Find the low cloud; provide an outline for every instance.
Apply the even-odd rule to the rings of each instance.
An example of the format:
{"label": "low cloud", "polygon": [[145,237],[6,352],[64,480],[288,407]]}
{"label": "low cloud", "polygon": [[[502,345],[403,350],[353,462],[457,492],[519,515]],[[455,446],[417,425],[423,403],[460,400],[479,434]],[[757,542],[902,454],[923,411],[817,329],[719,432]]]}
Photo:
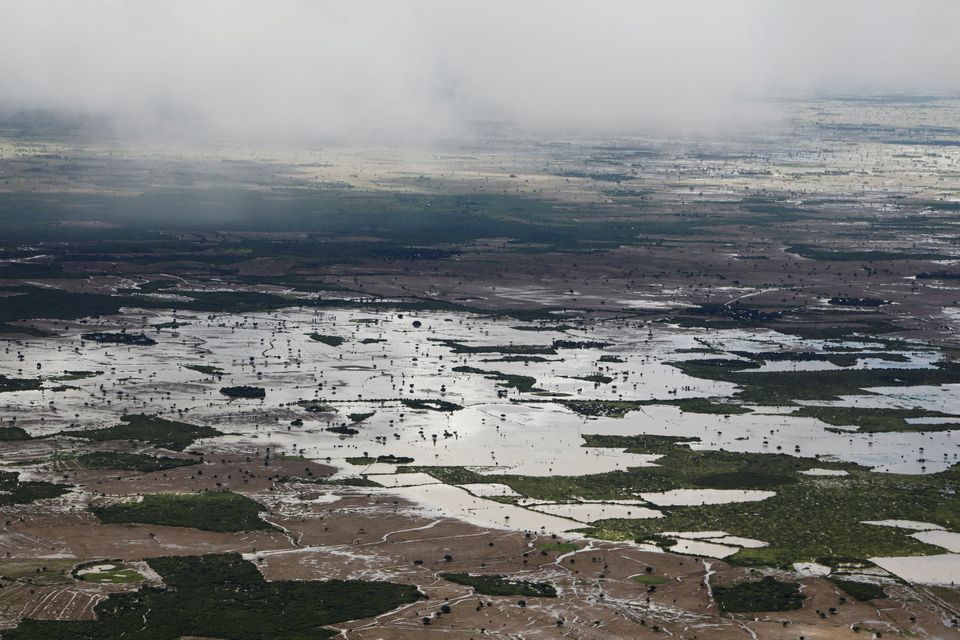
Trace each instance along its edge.
{"label": "low cloud", "polygon": [[832,92],[913,92],[960,93],[960,40],[954,32],[960,21],[960,4],[954,0],[805,0],[797,2],[766,0],[594,0],[590,2],[558,0],[392,0],[388,1],[252,0],[83,0],[0,0],[0,107],[7,109],[52,109],[110,117],[126,130],[165,135],[358,141],[467,132],[484,122],[499,121],[528,130],[630,133],[654,128],[717,126],[751,119],[744,106],[759,98]]}

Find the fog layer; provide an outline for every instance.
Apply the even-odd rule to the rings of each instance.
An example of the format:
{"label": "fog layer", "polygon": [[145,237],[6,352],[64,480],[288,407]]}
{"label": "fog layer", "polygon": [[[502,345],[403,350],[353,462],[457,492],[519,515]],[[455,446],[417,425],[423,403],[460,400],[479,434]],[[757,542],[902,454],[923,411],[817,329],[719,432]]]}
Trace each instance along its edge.
{"label": "fog layer", "polygon": [[113,117],[122,125],[135,130],[235,137],[286,137],[358,139],[465,132],[482,122],[497,121],[529,129],[631,132],[658,127],[701,127],[749,121],[746,105],[759,98],[834,93],[921,92],[960,93],[960,3],[955,0],[703,0],[638,1],[634,0],[391,0],[387,1],[251,0],[0,0],[0,107],[7,109],[53,109]]}

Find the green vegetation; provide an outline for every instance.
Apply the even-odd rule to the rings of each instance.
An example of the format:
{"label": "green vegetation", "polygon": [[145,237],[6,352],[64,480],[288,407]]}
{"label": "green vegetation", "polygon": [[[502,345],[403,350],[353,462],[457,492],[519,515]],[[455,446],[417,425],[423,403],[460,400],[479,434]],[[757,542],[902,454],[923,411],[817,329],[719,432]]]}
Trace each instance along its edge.
{"label": "green vegetation", "polygon": [[663,576],[648,574],[640,574],[632,577],[632,580],[638,583],[649,586],[656,586],[668,583],[670,581],[667,577]]}
{"label": "green vegetation", "polygon": [[72,582],[71,573],[76,561],[72,559],[59,559],[47,558],[12,560],[8,558],[0,564],[0,578],[7,581],[24,583],[34,585],[70,584]]}
{"label": "green vegetation", "polygon": [[305,409],[309,413],[322,413],[335,412],[336,410],[328,404],[310,400],[301,400],[296,403]]}
{"label": "green vegetation", "polygon": [[344,338],[338,336],[321,334],[314,332],[309,334],[310,339],[332,347],[339,347],[345,342]]}
{"label": "green vegetation", "polygon": [[598,362],[605,363],[624,363],[627,361],[621,357],[617,356],[607,355],[602,355],[598,360]]}
{"label": "green vegetation", "polygon": [[156,341],[142,333],[137,334],[127,333],[123,331],[114,333],[104,332],[97,332],[81,334],[81,339],[96,342],[102,344],[115,344],[141,346],[153,346],[157,344]]}
{"label": "green vegetation", "polygon": [[158,457],[142,454],[137,454],[105,451],[83,454],[77,457],[78,463],[85,468],[99,470],[131,470],[143,472],[151,472],[198,464],[199,460],[193,459],[166,457]]}
{"label": "green vegetation", "polygon": [[220,532],[233,532],[276,528],[263,520],[259,515],[265,508],[254,500],[228,491],[217,491],[192,494],[150,494],[143,496],[142,501],[118,503],[102,507],[94,507],[90,509],[103,523],[133,523],[188,527]]}
{"label": "green vegetation", "polygon": [[5,392],[11,392],[37,390],[41,388],[41,381],[38,379],[12,378],[0,374],[0,393]]}
{"label": "green vegetation", "polygon": [[842,579],[837,577],[830,577],[829,580],[846,593],[852,597],[859,601],[868,601],[876,599],[886,598],[887,594],[881,586],[873,583]]}
{"label": "green vegetation", "polygon": [[557,400],[556,402],[579,414],[596,417],[622,418],[628,413],[646,406],[663,405],[675,406],[684,411],[694,413],[732,415],[749,413],[751,410],[738,404],[717,401],[706,398],[685,398],[672,400],[620,401],[600,400]]}
{"label": "green vegetation", "polygon": [[547,583],[537,583],[510,579],[504,576],[496,575],[476,575],[464,573],[440,573],[439,577],[452,582],[471,587],[479,594],[495,596],[557,597],[555,587]]}
{"label": "green vegetation", "polygon": [[59,382],[74,381],[98,376],[104,373],[101,371],[66,370],[62,375],[52,377],[51,380]]}
{"label": "green vegetation", "polygon": [[176,321],[170,321],[168,322],[158,323],[150,326],[156,330],[169,329],[177,329],[184,326],[188,326],[188,324]]}
{"label": "green vegetation", "polygon": [[373,464],[377,462],[377,458],[369,456],[364,456],[360,457],[348,457],[344,459],[347,463],[359,466],[367,466]]}
{"label": "green vegetation", "polygon": [[[653,519],[607,519],[583,530],[599,538],[653,540],[666,531],[720,531],[765,541],[770,546],[740,551],[729,559],[740,564],[786,566],[798,561],[830,562],[830,557],[844,557],[859,561],[877,556],[939,554],[940,548],[920,542],[897,528],[866,525],[863,521],[890,519],[911,519],[938,524],[952,530],[960,529],[960,468],[935,474],[915,475],[876,473],[854,464],[776,454],[744,453],[691,449],[685,445],[696,439],[675,437],[587,435],[585,445],[621,448],[633,453],[661,455],[656,465],[582,476],[538,476],[498,475],[498,480],[523,496],[539,500],[568,501],[572,496],[591,501],[635,499],[637,494],[685,488],[773,490],[775,495],[760,501],[660,508],[665,517]],[[448,484],[464,484],[488,481],[488,477],[461,467],[410,467],[410,471],[426,472]],[[797,472],[816,468],[846,470],[847,476],[807,476]]]}
{"label": "green vegetation", "polygon": [[614,378],[601,374],[590,374],[592,375],[580,376],[567,376],[571,378],[599,384],[608,384],[614,381]]}
{"label": "green vegetation", "polygon": [[457,366],[452,368],[453,372],[479,374],[489,379],[497,380],[498,386],[510,388],[515,388],[521,392],[543,391],[535,387],[536,381],[535,377],[521,375],[509,374],[496,371],[489,371],[467,366]]}
{"label": "green vegetation", "polygon": [[366,420],[375,415],[376,412],[361,412],[357,413],[352,413],[348,414],[348,417],[352,422],[357,423],[362,422]]}
{"label": "green vegetation", "polygon": [[723,612],[733,613],[752,612],[785,611],[801,609],[805,597],[800,591],[800,583],[792,582],[781,582],[770,576],[766,576],[758,581],[746,581],[727,586],[717,586],[713,587],[714,598]]}
{"label": "green vegetation", "polygon": [[780,351],[756,352],[732,351],[732,355],[756,361],[760,363],[773,362],[828,362],[837,366],[848,367],[855,365],[862,359],[873,359],[891,362],[909,362],[910,358],[900,353],[878,352],[844,351],[835,351],[823,353],[816,352]]}
{"label": "green vegetation", "polygon": [[[839,556],[860,560],[875,556],[937,553],[939,548],[922,543],[894,528],[865,525],[861,521],[897,518],[930,521],[952,529],[960,526],[960,496],[956,495],[960,471],[953,469],[939,474],[907,475],[873,473],[859,466],[774,454],[741,454],[721,451],[681,452],[688,448],[680,444],[644,443],[631,446],[627,451],[664,453],[658,467],[630,469],[627,473],[602,474],[593,480],[608,487],[607,494],[612,496],[619,487],[637,486],[649,478],[667,478],[685,487],[775,489],[777,495],[757,502],[663,508],[666,517],[653,520],[607,520],[597,525],[591,532],[600,537],[632,536],[641,540],[664,531],[718,530],[769,542],[769,547],[742,550],[730,558],[736,563],[786,566],[795,561],[820,561]],[[848,477],[809,477],[793,472],[813,467],[847,469]],[[621,446],[633,439],[614,436],[590,436],[587,442],[594,446]],[[516,488],[530,483],[514,483],[508,477],[500,480]],[[574,486],[566,489],[574,492],[580,487]]]}
{"label": "green vegetation", "polygon": [[763,405],[776,405],[789,404],[794,400],[833,400],[842,395],[862,394],[868,387],[935,385],[960,383],[960,362],[942,362],[931,368],[915,369],[861,369],[849,370],[752,372],[746,371],[742,361],[714,360],[692,360],[670,363],[688,375],[699,378],[734,383],[743,388],[734,397],[740,400]]}
{"label": "green vegetation", "polygon": [[385,455],[381,455],[377,456],[376,461],[380,463],[395,464],[412,464],[415,460],[414,458],[407,456],[397,456],[393,454],[389,454]]}
{"label": "green vegetation", "polygon": [[23,620],[16,629],[3,631],[4,640],[111,640],[124,637],[142,640],[173,640],[184,637],[227,638],[231,640],[297,640],[334,637],[338,633],[323,626],[378,615],[423,597],[415,587],[383,582],[337,581],[265,581],[254,565],[235,554],[217,555],[155,558],[147,562],[162,578],[166,588],[146,587],[131,593],[115,593],[95,606],[96,620],[73,621]]}
{"label": "green vegetation", "polygon": [[336,426],[328,427],[324,430],[326,431],[343,435],[356,435],[361,432],[357,429],[345,425],[345,424]]}
{"label": "green vegetation", "polygon": [[266,397],[266,391],[263,387],[249,386],[229,386],[220,389],[220,393],[233,399],[239,398],[250,399],[261,399]]}
{"label": "green vegetation", "polygon": [[[83,581],[100,584],[129,584],[142,582],[145,578],[134,569],[128,567],[118,561],[96,561],[79,565],[73,573],[74,576]],[[100,566],[104,568],[97,570],[90,570]]]}
{"label": "green vegetation", "polygon": [[0,442],[7,441],[18,441],[29,440],[32,438],[24,428],[12,426],[10,427],[0,427]]}
{"label": "green vegetation", "polygon": [[222,368],[210,365],[183,365],[185,369],[187,369],[198,372],[205,375],[216,376],[222,376],[225,372]]}
{"label": "green vegetation", "polygon": [[198,439],[220,436],[224,434],[212,427],[195,425],[141,414],[124,415],[120,420],[124,423],[112,427],[89,430],[72,430],[61,432],[65,435],[95,441],[128,440],[136,440],[150,443],[155,446],[180,452]]}
{"label": "green vegetation", "polygon": [[39,481],[29,481],[23,482],[19,481],[19,474],[15,472],[0,471],[0,506],[29,503],[39,499],[55,498],[65,494],[69,491],[69,486]]}
{"label": "green vegetation", "polygon": [[950,260],[952,256],[929,252],[903,251],[862,250],[828,250],[802,244],[796,244],[788,247],[787,251],[808,259],[817,261],[862,262],[885,262],[893,260]]}
{"label": "green vegetation", "polygon": [[439,343],[448,348],[455,354],[492,354],[515,355],[556,355],[556,351],[552,345],[498,345],[494,346],[476,345],[469,345],[450,339],[429,338],[431,341]]}
{"label": "green vegetation", "polygon": [[[960,430],[960,416],[939,412],[916,409],[867,408],[827,406],[803,406],[791,412],[793,416],[815,418],[833,426],[855,426],[859,432],[877,433],[882,432],[927,431]],[[907,422],[907,419],[940,417],[956,418],[954,423],[916,424]]]}

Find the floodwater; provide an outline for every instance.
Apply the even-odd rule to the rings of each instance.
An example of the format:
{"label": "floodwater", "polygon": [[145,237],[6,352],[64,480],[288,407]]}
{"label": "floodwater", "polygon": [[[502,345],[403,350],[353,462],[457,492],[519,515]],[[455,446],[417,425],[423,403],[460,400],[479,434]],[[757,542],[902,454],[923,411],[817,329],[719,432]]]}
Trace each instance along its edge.
{"label": "floodwater", "polygon": [[[646,400],[728,396],[738,390],[734,385],[688,377],[668,362],[690,358],[729,357],[728,351],[824,350],[828,343],[763,331],[684,329],[629,320],[589,324],[561,331],[519,321],[445,312],[406,313],[347,310],[286,310],[273,313],[201,316],[129,309],[121,316],[95,320],[68,328],[64,337],[3,342],[0,375],[48,377],[44,390],[0,395],[2,425],[20,425],[34,435],[50,434],[75,425],[94,428],[115,424],[124,413],[147,413],[217,427],[229,434],[216,442],[221,445],[255,442],[274,453],[296,454],[337,465],[339,475],[373,474],[372,479],[435,510],[492,526],[560,532],[603,517],[654,517],[656,510],[628,504],[507,505],[484,498],[514,495],[495,481],[502,473],[541,476],[597,474],[657,463],[658,456],[582,446],[586,434],[691,436],[701,439],[694,448],[815,456],[860,463],[882,471],[913,473],[940,471],[957,461],[957,432],[859,434],[834,432],[815,419],[790,416],[788,407],[757,407],[754,413],[727,416],[690,413],[669,405],[644,406],[620,418],[586,417],[557,404],[554,399]],[[846,404],[960,411],[960,397],[955,386],[881,389],[843,399]],[[397,474],[398,465],[383,462],[361,467],[345,462],[347,457],[390,455],[412,457],[418,466],[463,466],[490,478],[490,483],[465,485],[467,490],[438,485],[428,474]],[[637,497],[660,506],[768,499],[772,492],[681,490]],[[97,344],[80,340],[79,333],[122,328],[131,333],[145,332],[160,343],[151,347]],[[928,367],[937,355],[917,347],[904,363],[862,360],[855,366]],[[230,400],[219,393],[220,386],[254,385],[266,388],[265,400]],[[558,340],[588,343],[536,356],[544,361],[519,361],[505,353],[549,349]],[[445,400],[465,407],[454,412],[413,409],[401,399]],[[759,370],[835,369],[824,362],[774,362]],[[501,374],[535,378],[534,390],[526,393],[505,385]],[[76,370],[101,372],[85,379],[56,381],[55,376]],[[186,369],[184,365],[219,366],[225,374],[213,376]],[[346,339],[336,347],[309,339],[312,332]],[[843,346],[876,353],[881,347],[866,341]],[[325,429],[349,424],[360,433],[343,436]],[[150,326],[176,319],[183,326],[160,332]],[[297,401],[316,401],[324,409],[310,414]],[[474,350],[463,353],[438,339],[456,341]],[[581,379],[598,373],[613,379],[608,384]],[[453,371],[465,365],[488,373]]]}
{"label": "floodwater", "polygon": [[775,496],[775,492],[770,491],[752,490],[691,489],[679,489],[657,493],[641,493],[642,498],[658,506],[701,505],[759,501]]}

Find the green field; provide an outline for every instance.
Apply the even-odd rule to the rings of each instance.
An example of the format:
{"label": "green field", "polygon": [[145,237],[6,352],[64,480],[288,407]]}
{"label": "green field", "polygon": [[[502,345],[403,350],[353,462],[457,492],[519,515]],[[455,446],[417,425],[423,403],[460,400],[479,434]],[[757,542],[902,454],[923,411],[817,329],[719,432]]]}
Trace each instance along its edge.
{"label": "green field", "polygon": [[180,452],[198,439],[219,436],[223,433],[211,427],[194,425],[188,423],[139,414],[132,414],[121,417],[122,424],[111,427],[87,430],[67,430],[61,434],[99,442],[117,440],[135,440],[149,443],[155,446]]}
{"label": "green field", "polygon": [[182,637],[227,638],[231,640],[298,640],[327,638],[339,635],[324,625],[375,616],[422,597],[415,587],[384,582],[338,581],[290,581],[266,582],[253,564],[234,554],[154,558],[147,562],[162,577],[165,588],[145,587],[131,593],[115,593],[95,606],[96,620],[72,621],[24,620],[14,629],[3,631],[3,640],[114,640],[118,638],[136,638],[140,640],[174,640]]}
{"label": "green field", "polygon": [[259,514],[266,510],[262,505],[242,495],[226,491],[190,494],[150,494],[143,496],[141,501],[118,503],[103,507],[92,507],[91,511],[104,523],[133,523],[188,527],[219,532],[234,532],[254,530],[272,530],[277,528],[261,519]]}

